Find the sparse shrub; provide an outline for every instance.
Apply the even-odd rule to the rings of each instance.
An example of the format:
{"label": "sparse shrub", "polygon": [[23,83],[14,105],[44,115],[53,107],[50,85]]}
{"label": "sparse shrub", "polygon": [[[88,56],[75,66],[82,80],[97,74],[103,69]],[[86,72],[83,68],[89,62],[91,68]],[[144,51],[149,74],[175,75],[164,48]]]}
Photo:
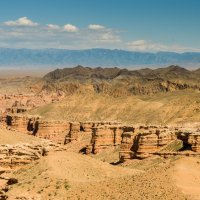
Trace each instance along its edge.
{"label": "sparse shrub", "polygon": [[56,189],[60,189],[60,185],[56,185]]}
{"label": "sparse shrub", "polygon": [[69,186],[68,182],[64,182],[64,188],[67,190],[71,189],[70,188],[70,184]]}

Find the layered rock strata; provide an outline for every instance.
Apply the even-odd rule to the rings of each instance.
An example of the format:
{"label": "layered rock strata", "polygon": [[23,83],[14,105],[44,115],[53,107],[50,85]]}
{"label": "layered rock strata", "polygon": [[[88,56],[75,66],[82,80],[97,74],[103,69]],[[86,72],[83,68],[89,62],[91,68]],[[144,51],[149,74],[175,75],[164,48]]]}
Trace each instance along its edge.
{"label": "layered rock strata", "polygon": [[[133,132],[126,132],[122,134],[122,138],[120,154],[120,160],[123,161],[130,159],[136,158],[143,159],[149,157],[153,155],[173,155],[173,153],[178,155],[177,151],[189,150],[195,152],[200,153],[200,133],[193,130],[188,131],[180,128],[174,128],[154,126],[141,126],[135,128]],[[187,153],[178,153],[182,155],[187,155]],[[171,151],[169,150],[171,147]]]}
{"label": "layered rock strata", "polygon": [[66,121],[51,121],[39,120],[38,123],[38,129],[35,135],[42,138],[48,139],[60,144],[64,144],[66,139],[66,136],[70,130],[70,123]]}
{"label": "layered rock strata", "polygon": [[29,116],[18,114],[13,114],[11,115],[2,115],[1,120],[1,126],[6,127],[9,129],[16,130],[20,132],[34,135],[45,139],[49,139],[60,144],[64,144],[66,136],[68,133],[70,129],[70,123],[66,121],[49,121],[43,120],[36,116]]}
{"label": "layered rock strata", "polygon": [[114,123],[115,124],[110,123],[108,124],[99,124],[92,129],[92,136],[90,144],[86,148],[86,152],[87,154],[92,153],[96,154],[109,147],[111,147],[116,146],[121,144],[122,134],[124,130],[122,129],[126,128],[121,125]]}
{"label": "layered rock strata", "polygon": [[21,114],[14,114],[10,115],[2,115],[0,125],[10,129],[34,135],[43,138],[51,140],[59,144],[65,144],[73,142],[87,140],[86,151],[87,154],[92,153],[98,153],[109,147],[113,147],[121,145],[120,156],[120,160],[136,158],[142,159],[146,158],[160,151],[173,141],[180,140],[183,142],[183,148],[191,150],[195,152],[200,152],[200,131],[193,129],[187,130],[183,128],[155,126],[126,126],[116,122],[69,122],[64,120],[60,121],[47,121],[35,116],[28,116]]}
{"label": "layered rock strata", "polygon": [[31,144],[25,143],[13,145],[4,144],[6,145],[1,144],[0,147],[0,167],[3,168],[8,168],[20,167],[27,164],[31,163],[31,162],[40,158],[43,156],[46,156],[49,151],[51,150],[55,150],[59,148],[59,146],[49,141],[44,141],[46,142],[42,142],[39,144]]}
{"label": "layered rock strata", "polygon": [[191,143],[191,147],[192,151],[197,152],[199,152],[200,154],[200,132],[199,131],[194,133],[193,133],[189,135],[188,142],[190,145]]}
{"label": "layered rock strata", "polygon": [[40,118],[36,116],[30,116],[22,114],[6,114],[1,116],[0,125],[9,129],[16,130],[25,133],[40,137],[46,139],[48,139],[60,144],[66,144],[71,142],[90,138],[93,142],[95,139],[94,149],[98,150],[99,146],[104,146],[115,145],[119,145],[121,141],[121,135],[122,131],[119,126],[119,122],[69,122],[64,120],[60,121],[48,121]]}

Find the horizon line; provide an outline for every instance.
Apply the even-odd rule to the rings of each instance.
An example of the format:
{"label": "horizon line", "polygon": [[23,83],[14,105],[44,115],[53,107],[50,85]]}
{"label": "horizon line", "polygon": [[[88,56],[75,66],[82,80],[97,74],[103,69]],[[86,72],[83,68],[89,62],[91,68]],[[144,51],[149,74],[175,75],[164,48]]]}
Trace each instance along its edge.
{"label": "horizon line", "polygon": [[151,54],[166,53],[184,54],[187,53],[194,53],[199,54],[200,52],[200,51],[186,51],[182,52],[170,51],[140,51],[132,50],[134,51],[124,49],[116,48],[91,48],[75,49],[59,48],[52,48],[54,47],[50,48],[23,48],[25,47],[20,48],[4,47],[0,47],[0,49],[4,49],[19,50],[39,50],[37,51],[42,50],[58,50],[75,51],[79,51],[96,50],[102,50],[119,51],[130,52],[135,53],[133,52],[138,53],[147,53]]}

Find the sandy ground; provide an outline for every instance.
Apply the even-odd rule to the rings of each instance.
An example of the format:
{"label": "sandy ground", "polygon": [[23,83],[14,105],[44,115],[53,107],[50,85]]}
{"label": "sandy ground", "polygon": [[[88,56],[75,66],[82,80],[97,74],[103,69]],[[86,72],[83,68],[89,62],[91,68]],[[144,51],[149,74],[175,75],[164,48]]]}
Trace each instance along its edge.
{"label": "sandy ground", "polygon": [[[19,183],[11,187],[10,191],[8,192],[9,200],[22,199],[25,197],[34,197],[39,200],[50,200],[57,199],[61,200],[70,199],[87,199],[108,200],[115,199],[130,200],[128,199],[141,200],[145,199],[154,200],[166,200],[170,199],[179,200],[192,200],[193,198],[183,193],[181,188],[176,185],[177,184],[171,172],[180,161],[156,159],[141,161],[132,161],[126,166],[114,166],[87,156],[69,152],[59,152],[50,154],[50,155],[28,166],[28,167],[15,172],[15,176],[19,181]],[[145,170],[139,170],[141,165],[147,166]]]}
{"label": "sandy ground", "polygon": [[200,199],[200,160],[195,158],[184,158],[179,160],[178,160],[172,170],[171,174],[175,181],[177,186],[180,188],[183,193],[189,196],[190,196],[191,199],[198,200]]}
{"label": "sandy ground", "polygon": [[[82,155],[78,153],[70,152],[70,150],[77,152],[77,148],[83,144],[74,144],[74,148],[72,148],[73,144],[69,145],[68,152],[57,152],[51,153],[47,156],[21,169],[15,171],[13,177],[17,178],[19,182],[11,187],[8,193],[8,200],[24,199],[45,200],[87,199],[108,200],[118,199],[127,200],[131,199],[138,200],[148,199],[151,200],[166,200],[170,199],[177,200],[196,200],[200,199],[200,158],[192,158],[188,157],[182,158],[172,158],[166,159],[158,157],[150,158],[143,160],[133,160],[129,161],[124,164],[114,165],[108,164],[113,161],[117,161],[118,148],[109,149],[97,155],[93,156]],[[0,129],[0,144],[16,144],[22,142],[27,142],[32,143],[41,141],[41,139],[18,132]]]}
{"label": "sandy ground", "polygon": [[16,131],[12,131],[5,129],[1,129],[0,127],[0,144],[10,144],[14,145],[12,144],[27,143],[36,143],[34,142],[40,143],[41,141],[41,139],[37,137],[32,137],[34,136],[29,135]]}

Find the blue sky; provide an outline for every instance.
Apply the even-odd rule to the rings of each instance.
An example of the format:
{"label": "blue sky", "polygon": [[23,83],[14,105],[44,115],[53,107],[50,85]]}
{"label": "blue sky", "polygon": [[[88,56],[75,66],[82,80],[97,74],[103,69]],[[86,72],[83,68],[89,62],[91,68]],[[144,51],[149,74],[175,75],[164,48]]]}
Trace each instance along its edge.
{"label": "blue sky", "polygon": [[59,48],[76,49],[99,48],[112,48],[140,51],[148,51],[152,52],[159,51],[174,51],[178,52],[191,51],[200,51],[200,42],[199,38],[200,32],[200,0],[0,0],[0,47],[19,48]]}

